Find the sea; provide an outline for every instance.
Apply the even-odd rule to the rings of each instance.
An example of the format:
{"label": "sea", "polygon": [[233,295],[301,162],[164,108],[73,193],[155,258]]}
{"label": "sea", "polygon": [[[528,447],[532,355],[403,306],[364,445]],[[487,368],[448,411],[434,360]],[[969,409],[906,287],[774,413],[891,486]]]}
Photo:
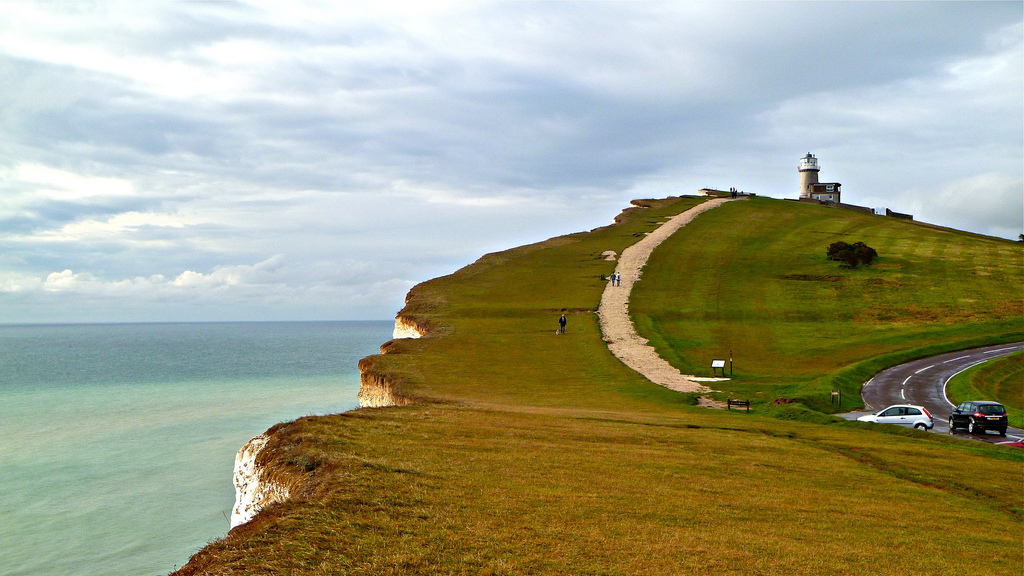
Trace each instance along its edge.
{"label": "sea", "polygon": [[392,322],[240,323],[55,325],[0,325],[0,576],[160,575],[175,570],[207,543],[226,535],[235,495],[232,477],[235,453],[250,439],[277,423],[305,416],[343,412],[358,407],[358,359],[379,351],[379,345],[391,337]]}

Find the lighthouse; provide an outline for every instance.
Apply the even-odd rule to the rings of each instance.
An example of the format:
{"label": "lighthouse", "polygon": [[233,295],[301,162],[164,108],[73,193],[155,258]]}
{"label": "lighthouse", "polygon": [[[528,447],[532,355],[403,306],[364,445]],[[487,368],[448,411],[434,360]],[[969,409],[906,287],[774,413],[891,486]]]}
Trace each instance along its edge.
{"label": "lighthouse", "polygon": [[818,174],[820,170],[817,159],[809,151],[807,155],[800,160],[799,170],[800,178],[800,186],[799,199],[810,199],[814,183],[818,185]]}
{"label": "lighthouse", "polygon": [[841,204],[841,184],[837,182],[819,182],[819,173],[820,169],[817,159],[810,153],[801,159],[799,167],[800,183],[799,201],[814,201],[824,204]]}

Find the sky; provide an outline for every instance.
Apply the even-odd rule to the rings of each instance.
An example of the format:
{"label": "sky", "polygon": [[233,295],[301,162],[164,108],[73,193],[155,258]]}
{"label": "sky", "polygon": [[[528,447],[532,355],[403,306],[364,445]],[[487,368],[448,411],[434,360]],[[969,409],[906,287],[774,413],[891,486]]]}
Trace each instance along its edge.
{"label": "sky", "polygon": [[797,198],[799,159],[811,151],[821,163],[820,181],[842,182],[844,202],[913,214],[917,220],[1014,240],[1024,229],[1024,3],[1018,2],[472,2],[15,2],[0,1],[0,323],[331,320],[393,319],[413,284],[454,271],[490,252],[609,224],[630,199],[692,194],[701,188],[737,189],[777,198]]}

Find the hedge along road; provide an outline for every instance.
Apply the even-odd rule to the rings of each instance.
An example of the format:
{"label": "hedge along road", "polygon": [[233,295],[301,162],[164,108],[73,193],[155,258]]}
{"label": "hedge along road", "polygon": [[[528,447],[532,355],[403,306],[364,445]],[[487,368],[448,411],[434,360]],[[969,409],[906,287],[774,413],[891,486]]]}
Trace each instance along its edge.
{"label": "hedge along road", "polygon": [[[1024,341],[1019,343],[998,345],[950,353],[909,362],[880,372],[862,386],[861,394],[868,411],[876,412],[892,404],[911,404],[923,406],[930,412],[934,420],[933,432],[949,433],[948,418],[954,406],[945,396],[945,386],[949,379],[960,372],[988,360],[1024,350]],[[1008,428],[1006,439],[994,432],[981,435],[971,435],[963,430],[954,431],[955,435],[967,438],[974,438],[989,442],[999,442],[1024,437],[1024,431],[1014,428]],[[844,416],[852,419],[864,413],[851,413]]]}

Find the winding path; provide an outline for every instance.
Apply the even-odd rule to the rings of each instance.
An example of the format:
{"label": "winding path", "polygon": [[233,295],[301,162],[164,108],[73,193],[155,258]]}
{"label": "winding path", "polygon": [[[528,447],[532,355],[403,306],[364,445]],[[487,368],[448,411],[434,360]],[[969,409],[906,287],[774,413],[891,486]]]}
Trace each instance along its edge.
{"label": "winding path", "polygon": [[607,285],[602,295],[598,311],[603,337],[612,353],[628,366],[656,384],[681,392],[707,392],[711,389],[699,382],[718,381],[724,379],[702,378],[684,374],[660,357],[648,341],[638,335],[629,317],[629,297],[634,283],[639,280],[642,270],[654,248],[698,215],[734,199],[728,198],[719,198],[704,202],[673,217],[638,242],[624,249],[614,272],[621,274],[621,284],[617,286]]}

